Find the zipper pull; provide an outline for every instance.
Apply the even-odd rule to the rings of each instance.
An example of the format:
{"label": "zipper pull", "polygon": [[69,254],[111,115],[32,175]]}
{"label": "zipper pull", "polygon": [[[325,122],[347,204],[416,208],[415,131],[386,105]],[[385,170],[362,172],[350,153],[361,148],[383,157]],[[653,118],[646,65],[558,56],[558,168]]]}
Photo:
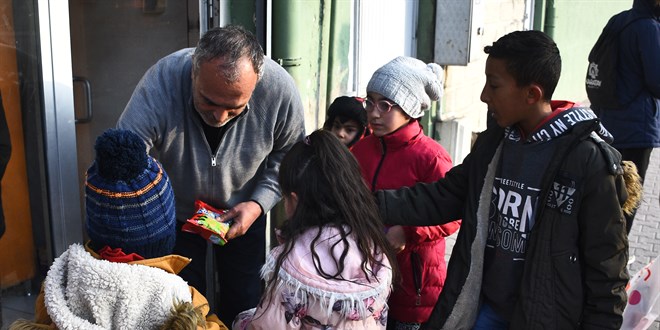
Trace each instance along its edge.
{"label": "zipper pull", "polygon": [[211,166],[214,167],[217,165],[216,161],[216,157],[214,156],[212,156],[211,159]]}
{"label": "zipper pull", "polygon": [[415,304],[417,306],[421,305],[421,290],[418,290],[417,293]]}

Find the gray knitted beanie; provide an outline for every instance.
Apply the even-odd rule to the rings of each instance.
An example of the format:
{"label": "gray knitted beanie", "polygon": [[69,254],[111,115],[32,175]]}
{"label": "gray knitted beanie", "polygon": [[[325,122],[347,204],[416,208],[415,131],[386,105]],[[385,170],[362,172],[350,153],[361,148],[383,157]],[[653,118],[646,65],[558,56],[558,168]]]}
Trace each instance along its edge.
{"label": "gray knitted beanie", "polygon": [[366,88],[367,92],[377,92],[400,106],[406,114],[413,118],[419,118],[423,116],[423,111],[429,109],[431,100],[438,101],[443,93],[443,80],[444,76],[442,67],[434,63],[427,64],[415,58],[400,56],[381,67],[373,74]]}

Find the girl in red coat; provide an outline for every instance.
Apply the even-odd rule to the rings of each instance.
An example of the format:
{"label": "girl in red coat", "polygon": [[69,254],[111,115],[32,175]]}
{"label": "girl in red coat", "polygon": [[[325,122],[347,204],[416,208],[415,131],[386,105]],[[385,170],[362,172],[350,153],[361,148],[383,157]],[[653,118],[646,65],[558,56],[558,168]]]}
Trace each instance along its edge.
{"label": "girl in red coat", "polygon": [[[435,63],[427,64],[411,57],[398,57],[377,70],[367,84],[367,96],[364,103],[372,133],[354,145],[352,151],[360,164],[363,176],[372,191],[410,186],[418,182],[432,182],[441,178],[452,166],[451,158],[443,147],[431,138],[425,136],[419,120],[430,106],[431,100],[438,100],[442,93],[442,68]],[[442,289],[446,274],[445,249],[445,237],[455,232],[460,227],[460,220],[439,226],[419,227],[392,226],[387,229],[387,240],[397,252],[397,258],[402,280],[396,285],[389,301],[390,311],[387,329],[416,329],[428,319]]]}

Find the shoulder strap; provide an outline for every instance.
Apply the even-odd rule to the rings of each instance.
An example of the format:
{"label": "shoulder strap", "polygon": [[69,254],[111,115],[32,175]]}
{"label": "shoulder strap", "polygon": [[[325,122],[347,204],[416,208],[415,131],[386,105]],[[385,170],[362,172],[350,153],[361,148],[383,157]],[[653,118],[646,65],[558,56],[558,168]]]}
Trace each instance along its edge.
{"label": "shoulder strap", "polygon": [[591,132],[591,133],[588,137],[598,146],[601,151],[607,165],[609,172],[613,175],[619,175],[623,174],[623,168],[621,164],[622,160],[621,155],[618,151],[599,136],[595,132]]}

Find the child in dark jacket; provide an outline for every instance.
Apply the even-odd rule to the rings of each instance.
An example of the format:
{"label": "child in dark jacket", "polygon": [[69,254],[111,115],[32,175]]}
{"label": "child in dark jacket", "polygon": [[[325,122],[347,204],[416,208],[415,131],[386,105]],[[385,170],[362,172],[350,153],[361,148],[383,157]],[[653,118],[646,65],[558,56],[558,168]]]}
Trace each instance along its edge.
{"label": "child in dark jacket", "polygon": [[367,123],[367,116],[363,104],[363,100],[357,97],[341,96],[335,99],[328,109],[327,118],[323,126],[323,129],[330,131],[338,137],[343,144],[350,148],[361,139],[370,133]]}
{"label": "child in dark jacket", "polygon": [[[453,166],[450,156],[440,144],[425,135],[419,120],[431,105],[431,100],[438,100],[442,93],[443,72],[441,67],[433,63],[428,65],[417,59],[409,57],[398,57],[378,69],[371,78],[367,86],[367,96],[364,102],[368,119],[374,133],[360,141],[351,149],[361,166],[363,177],[373,191],[380,189],[391,189],[411,186],[419,182],[432,182],[441,178]],[[445,238],[458,230],[461,221],[455,221],[443,225],[422,227],[392,226],[387,229],[387,238],[393,248],[398,251],[397,262],[401,272],[401,282],[397,283],[389,301],[390,309],[388,329],[417,329],[430,315],[444,284],[446,273],[445,250]]]}
{"label": "child in dark jacket", "polygon": [[146,146],[140,138],[130,131],[110,129],[98,138],[95,145],[96,159],[86,174],[86,231],[91,240],[86,245],[74,244],[55,260],[47,274],[41,291],[36,301],[34,322],[23,320],[16,321],[9,329],[38,329],[43,328],[72,329],[228,329],[214,314],[210,314],[206,298],[176,274],[189,263],[190,259],[173,254],[176,225],[174,197],[170,182],[160,163],[146,153]]}
{"label": "child in dark jacket", "polygon": [[480,97],[497,123],[479,135],[470,153],[461,164],[449,171],[443,180],[402,189],[377,192],[379,207],[387,224],[428,226],[462,218],[461,232],[454,247],[444,289],[424,329],[619,329],[626,300],[628,246],[623,211],[635,203],[635,198],[627,198],[625,176],[636,182],[633,168],[623,164],[619,153],[607,143],[611,138],[590,109],[575,107],[572,102],[550,100],[560,76],[561,60],[558,48],[551,38],[539,31],[518,31],[506,35],[484,50],[489,56],[486,63],[486,82]]}

